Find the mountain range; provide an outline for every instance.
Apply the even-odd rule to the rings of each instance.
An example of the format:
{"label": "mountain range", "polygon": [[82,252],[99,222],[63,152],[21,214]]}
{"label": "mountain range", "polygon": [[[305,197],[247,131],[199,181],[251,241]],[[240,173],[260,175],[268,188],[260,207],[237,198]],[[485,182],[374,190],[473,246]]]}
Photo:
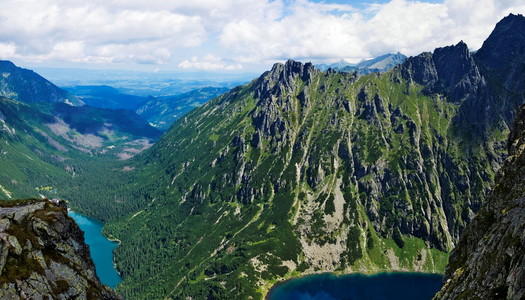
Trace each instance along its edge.
{"label": "mountain range", "polygon": [[156,128],[163,130],[168,130],[175,121],[191,110],[202,105],[208,101],[229,91],[229,88],[221,87],[205,87],[178,95],[166,97],[151,97],[140,107],[136,111],[139,115],[145,119]]}
{"label": "mountain range", "polygon": [[7,199],[41,196],[54,197],[71,185],[71,180],[76,180],[76,175],[90,169],[99,161],[103,164],[118,159],[127,159],[148,147],[163,133],[152,127],[135,113],[128,110],[112,110],[82,106],[79,98],[59,88],[34,72],[17,67],[9,62],[1,62],[0,67],[3,77],[1,93],[12,98],[0,97],[0,166],[2,170],[0,185],[0,198]]}
{"label": "mountain range", "polygon": [[402,63],[407,57],[399,52],[394,54],[389,53],[372,59],[364,60],[356,64],[353,64],[343,60],[329,65],[325,64],[319,64],[314,66],[321,71],[326,71],[329,69],[331,69],[342,72],[350,72],[348,73],[356,72],[361,75],[369,74],[375,72],[384,72],[389,70]]}
{"label": "mountain range", "polygon": [[463,42],[410,58],[390,71],[363,76],[353,73],[317,70],[313,65],[291,61],[274,67],[247,85],[240,86],[194,110],[181,119],[149,150],[134,159],[134,177],[143,179],[132,186],[138,201],[148,205],[107,225],[108,232],[123,241],[116,253],[117,267],[126,275],[118,290],[128,297],[205,297],[218,298],[249,297],[260,298],[274,283],[286,278],[314,272],[373,272],[391,270],[444,272],[449,252],[458,243],[461,232],[473,218],[493,183],[495,173],[505,159],[505,140],[517,106],[524,101],[523,76],[523,16],[510,15],[501,21],[479,51],[473,54]]}
{"label": "mountain range", "polygon": [[[116,264],[124,279],[116,291],[130,299],[171,298],[245,299],[263,297],[272,285],[288,278],[319,272],[347,273],[351,272],[414,271],[445,273],[447,282],[441,297],[493,297],[522,295],[519,287],[503,283],[520,278],[519,264],[510,258],[523,252],[515,233],[520,232],[521,119],[516,122],[509,141],[510,156],[507,162],[507,136],[519,105],[525,102],[525,17],[512,14],[500,21],[479,50],[473,54],[463,41],[404,59],[400,54],[388,56],[404,61],[391,69],[369,74],[329,69],[323,71],[310,64],[291,60],[278,64],[249,83],[234,88],[179,117],[164,135],[151,146],[161,132],[139,121],[131,111],[117,113],[73,103],[72,96],[31,72],[15,69],[5,62],[4,80],[19,72],[24,75],[17,81],[3,81],[5,95],[16,99],[0,98],[0,166],[6,171],[0,175],[0,196],[16,198],[37,193],[67,198],[74,208],[106,222],[105,233],[121,242],[115,253]],[[180,111],[156,101],[143,112]],[[366,68],[393,67],[382,59],[367,63]],[[38,87],[33,97],[23,96],[20,86]],[[495,173],[503,166],[493,192]],[[498,251],[497,245],[505,245],[508,251]],[[136,150],[128,150],[135,141]]]}

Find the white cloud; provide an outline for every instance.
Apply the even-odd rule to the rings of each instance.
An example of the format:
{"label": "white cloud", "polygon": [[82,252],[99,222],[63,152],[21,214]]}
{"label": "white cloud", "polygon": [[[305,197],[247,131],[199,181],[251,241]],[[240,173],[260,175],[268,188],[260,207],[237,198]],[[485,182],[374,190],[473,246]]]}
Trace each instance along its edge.
{"label": "white cloud", "polygon": [[171,52],[183,48],[197,47],[206,39],[206,33],[199,16],[185,15],[165,10],[120,10],[110,6],[82,1],[55,1],[51,0],[35,1],[8,1],[3,3],[0,12],[0,25],[3,29],[0,33],[0,42],[7,42],[17,46],[16,57],[34,61],[52,59],[75,61],[144,63],[149,61],[153,63],[166,63],[171,56]]}
{"label": "white cloud", "polygon": [[0,42],[0,59],[8,59],[14,56],[16,52],[16,47],[14,43],[4,43]]}
{"label": "white cloud", "polygon": [[233,50],[240,62],[265,61],[288,58],[298,58],[316,60],[333,60],[372,57],[387,53],[400,51],[408,55],[416,55],[424,51],[431,51],[437,47],[454,44],[463,39],[473,50],[479,48],[499,20],[510,13],[525,13],[525,6],[518,1],[478,0],[447,0],[442,3],[429,3],[421,1],[394,0],[382,5],[374,4],[360,11],[350,7],[332,7],[322,4],[314,4],[304,1],[293,2],[288,9],[292,12],[277,19],[244,19],[228,23],[220,35],[222,45]]}
{"label": "white cloud", "polygon": [[248,65],[266,69],[273,62],[289,58],[314,61],[349,59],[354,60],[397,51],[413,56],[423,51],[431,51],[436,47],[453,44],[463,39],[473,50],[479,48],[498,20],[510,13],[525,13],[524,0],[444,0],[440,3],[408,0],[392,0],[385,4],[371,4],[367,7],[358,9],[349,5],[331,4],[329,0],[319,3],[302,0],[197,0],[187,1],[143,0],[1,0],[0,9],[0,57],[34,62],[65,62],[119,64],[166,64],[168,68],[193,68],[209,70],[240,69]]}
{"label": "white cloud", "polygon": [[236,63],[230,64],[225,62],[220,58],[212,54],[208,54],[201,59],[195,56],[189,60],[185,60],[179,63],[179,67],[183,69],[196,69],[209,71],[226,70],[240,70],[244,68],[240,63]]}

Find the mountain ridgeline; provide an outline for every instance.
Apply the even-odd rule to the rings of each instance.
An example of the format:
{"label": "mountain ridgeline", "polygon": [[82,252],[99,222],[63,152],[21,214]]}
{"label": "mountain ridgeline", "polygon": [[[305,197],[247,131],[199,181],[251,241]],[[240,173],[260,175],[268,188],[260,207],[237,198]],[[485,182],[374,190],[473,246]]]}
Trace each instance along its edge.
{"label": "mountain ridgeline", "polygon": [[10,62],[1,61],[0,72],[4,75],[0,80],[0,94],[13,98],[0,97],[0,199],[15,199],[35,197],[63,198],[70,199],[76,211],[93,214],[97,211],[97,218],[104,220],[134,211],[143,205],[137,203],[122,208],[121,204],[115,201],[125,194],[121,191],[119,197],[114,197],[113,201],[97,202],[100,192],[96,187],[110,185],[109,189],[116,190],[119,183],[126,180],[125,160],[151,146],[153,142],[161,136],[162,132],[151,126],[131,110],[115,110],[71,105],[75,98],[32,71],[17,67]]}
{"label": "mountain ridgeline", "polygon": [[33,71],[17,67],[12,62],[0,60],[0,71],[1,75],[0,80],[0,96],[6,97],[27,103],[52,102],[64,102],[77,105],[82,104],[82,101],[75,96],[59,88]]}
{"label": "mountain ridgeline", "polygon": [[315,67],[322,71],[326,71],[331,68],[332,69],[341,72],[347,72],[349,73],[356,72],[361,75],[365,75],[376,72],[384,72],[389,70],[402,63],[407,57],[399,52],[394,54],[389,53],[372,59],[362,61],[356,64],[352,64],[342,60],[338,62],[328,65],[324,64],[316,65]]}
{"label": "mountain ridgeline", "polygon": [[196,109],[177,121],[158,143],[134,160],[134,176],[143,180],[133,186],[139,201],[149,202],[146,207],[107,225],[108,232],[123,241],[116,253],[117,266],[125,278],[118,291],[131,298],[169,297],[260,298],[276,281],[307,273],[331,271],[342,273],[399,270],[443,272],[449,255],[466,225],[471,221],[493,183],[494,174],[505,158],[505,139],[517,106],[524,102],[523,74],[525,43],[525,24],[523,15],[510,15],[498,23],[495,30],[475,55],[463,42],[410,58],[390,71],[362,76],[350,73],[318,70],[313,65],[290,61],[274,65],[272,69],[250,83],[236,88]]}

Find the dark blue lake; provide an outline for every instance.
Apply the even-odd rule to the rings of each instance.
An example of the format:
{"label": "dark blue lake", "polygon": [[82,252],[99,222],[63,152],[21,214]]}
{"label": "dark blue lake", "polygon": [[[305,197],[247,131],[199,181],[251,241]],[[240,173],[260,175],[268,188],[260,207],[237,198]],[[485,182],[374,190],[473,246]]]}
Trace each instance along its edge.
{"label": "dark blue lake", "polygon": [[117,247],[118,243],[110,241],[102,234],[102,228],[104,224],[96,220],[80,214],[70,211],[69,214],[84,232],[85,242],[90,248],[91,257],[96,267],[96,272],[102,283],[111,287],[111,288],[115,288],[122,280],[114,266],[113,259],[113,250]]}
{"label": "dark blue lake", "polygon": [[353,274],[341,276],[336,276],[332,274],[321,274],[308,276],[287,281],[273,288],[268,295],[266,299],[273,300],[345,300],[392,300],[396,299],[411,300],[430,300],[442,286],[442,276],[435,274],[411,273],[382,273],[376,275],[368,276],[360,274]]}

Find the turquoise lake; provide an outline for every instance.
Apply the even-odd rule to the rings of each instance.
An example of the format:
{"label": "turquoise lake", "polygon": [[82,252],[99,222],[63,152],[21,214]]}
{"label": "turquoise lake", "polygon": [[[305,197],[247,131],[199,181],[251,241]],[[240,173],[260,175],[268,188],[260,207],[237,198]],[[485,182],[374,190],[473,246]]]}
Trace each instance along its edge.
{"label": "turquoise lake", "polygon": [[114,289],[122,280],[116,269],[114,268],[113,257],[113,250],[117,247],[118,243],[110,241],[102,234],[102,228],[104,224],[96,220],[80,214],[71,211],[67,214],[72,217],[83,231],[86,244],[89,245],[91,256],[96,268],[96,272],[102,283]]}
{"label": "turquoise lake", "polygon": [[442,276],[437,274],[407,273],[383,273],[375,275],[369,276],[359,274],[355,274],[340,276],[336,276],[332,274],[318,274],[290,280],[278,285],[271,290],[267,297],[268,300],[381,300],[426,300],[430,300],[442,286]]}

